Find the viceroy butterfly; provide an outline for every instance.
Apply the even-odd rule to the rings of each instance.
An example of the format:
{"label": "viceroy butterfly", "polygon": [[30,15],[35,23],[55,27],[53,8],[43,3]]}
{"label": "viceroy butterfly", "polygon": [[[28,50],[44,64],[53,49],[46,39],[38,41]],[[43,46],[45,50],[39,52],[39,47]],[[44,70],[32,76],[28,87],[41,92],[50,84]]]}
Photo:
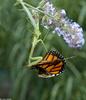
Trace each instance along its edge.
{"label": "viceroy butterfly", "polygon": [[64,66],[66,62],[63,56],[57,51],[53,50],[54,51],[50,50],[52,51],[47,52],[43,58],[40,62],[32,66],[32,68],[34,68],[38,70],[38,76],[41,77],[46,78],[53,77],[59,75],[62,71],[63,73],[64,67]]}

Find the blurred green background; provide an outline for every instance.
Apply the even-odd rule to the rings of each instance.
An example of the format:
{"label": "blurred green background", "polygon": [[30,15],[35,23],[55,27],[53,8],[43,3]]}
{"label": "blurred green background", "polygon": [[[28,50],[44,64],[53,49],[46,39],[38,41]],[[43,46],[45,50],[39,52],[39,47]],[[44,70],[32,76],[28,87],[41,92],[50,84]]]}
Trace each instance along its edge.
{"label": "blurred green background", "polygon": [[[55,48],[61,52],[64,56],[64,57],[68,57],[74,55],[76,55],[76,57],[68,61],[66,66],[65,67],[65,72],[60,75],[59,76],[47,79],[43,79],[38,77],[36,71],[29,70],[29,69],[24,66],[28,58],[29,53],[30,51],[32,38],[33,28],[25,13],[25,12],[20,11],[18,7],[14,6],[15,1],[17,0],[0,0],[0,98],[12,98],[12,100],[86,100],[86,44],[84,45],[82,49],[76,50],[68,47],[68,46],[61,37],[56,36],[58,35],[53,34],[48,30],[44,29],[40,24],[40,30],[42,33],[41,39],[42,38],[47,34],[45,33],[49,33],[45,41],[44,42],[48,50],[54,48]],[[86,41],[86,0],[52,0],[53,4],[58,8],[63,8],[66,10],[68,17],[69,17],[80,24],[83,28],[84,32],[84,37]],[[45,52],[41,46],[41,44],[39,44],[35,50],[34,55],[36,56],[43,55]],[[28,3],[34,6],[39,5],[37,4],[41,1],[39,0],[26,0]]]}

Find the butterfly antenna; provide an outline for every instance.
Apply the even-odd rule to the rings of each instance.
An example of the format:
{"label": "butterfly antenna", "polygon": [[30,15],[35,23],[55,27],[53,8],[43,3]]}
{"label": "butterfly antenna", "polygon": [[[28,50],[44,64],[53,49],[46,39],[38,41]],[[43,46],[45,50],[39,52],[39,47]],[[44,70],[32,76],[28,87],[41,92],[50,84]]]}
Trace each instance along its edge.
{"label": "butterfly antenna", "polygon": [[72,57],[64,58],[66,60],[71,59],[77,56],[70,56]]}

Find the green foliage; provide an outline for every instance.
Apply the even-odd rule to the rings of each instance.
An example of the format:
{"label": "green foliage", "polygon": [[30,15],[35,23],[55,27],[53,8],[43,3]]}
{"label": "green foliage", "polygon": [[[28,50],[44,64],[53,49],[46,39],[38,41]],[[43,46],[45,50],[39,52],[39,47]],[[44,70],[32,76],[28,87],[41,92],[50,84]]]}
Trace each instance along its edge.
{"label": "green foliage", "polygon": [[[23,13],[21,7],[18,7],[14,5],[16,1],[17,0],[0,0],[0,82],[0,90],[4,82],[5,79],[10,79],[9,83],[11,92],[9,92],[8,96],[4,95],[3,97],[6,97],[13,98],[13,100],[85,100],[86,98],[86,44],[84,45],[82,49],[78,50],[72,49],[68,47],[62,39],[61,37],[57,37],[57,35],[53,34],[48,30],[45,30],[40,24],[40,30],[42,33],[41,39],[45,36],[47,32],[48,34],[44,42],[48,50],[54,48],[55,48],[61,52],[64,56],[65,57],[69,57],[73,55],[76,55],[76,57],[67,61],[67,65],[65,67],[65,72],[58,76],[53,78],[45,79],[39,78],[34,70],[29,70],[25,65],[27,62],[31,47],[33,28],[30,21],[31,20],[28,20],[26,15],[24,11]],[[81,24],[84,30],[84,36],[86,40],[86,37],[86,10],[86,1],[84,0],[52,0],[53,4],[58,8],[64,8],[68,14],[68,16]],[[35,49],[34,56],[39,56],[44,54],[45,52],[42,47],[40,43],[39,44]],[[27,2],[35,6],[39,3],[39,0],[27,0]],[[0,92],[0,98],[2,97],[1,92],[5,91],[3,90],[1,91]],[[6,78],[3,78],[3,74],[4,76]],[[11,85],[10,83],[11,80]]]}

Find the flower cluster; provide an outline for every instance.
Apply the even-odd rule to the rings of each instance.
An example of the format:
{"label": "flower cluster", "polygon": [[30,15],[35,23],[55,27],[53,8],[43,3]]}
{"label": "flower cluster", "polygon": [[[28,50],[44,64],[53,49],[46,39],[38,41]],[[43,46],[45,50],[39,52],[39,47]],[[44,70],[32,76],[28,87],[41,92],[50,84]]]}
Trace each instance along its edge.
{"label": "flower cluster", "polygon": [[75,22],[69,19],[66,15],[66,13],[64,9],[60,10],[58,9],[56,10],[50,2],[46,2],[46,3],[43,8],[45,14],[42,20],[42,25],[47,28],[52,28],[53,32],[53,33],[57,33],[59,35],[57,36],[62,36],[65,41],[69,46],[70,47],[76,48],[80,48],[84,45],[85,41],[83,37],[83,31],[79,24],[78,24]]}

